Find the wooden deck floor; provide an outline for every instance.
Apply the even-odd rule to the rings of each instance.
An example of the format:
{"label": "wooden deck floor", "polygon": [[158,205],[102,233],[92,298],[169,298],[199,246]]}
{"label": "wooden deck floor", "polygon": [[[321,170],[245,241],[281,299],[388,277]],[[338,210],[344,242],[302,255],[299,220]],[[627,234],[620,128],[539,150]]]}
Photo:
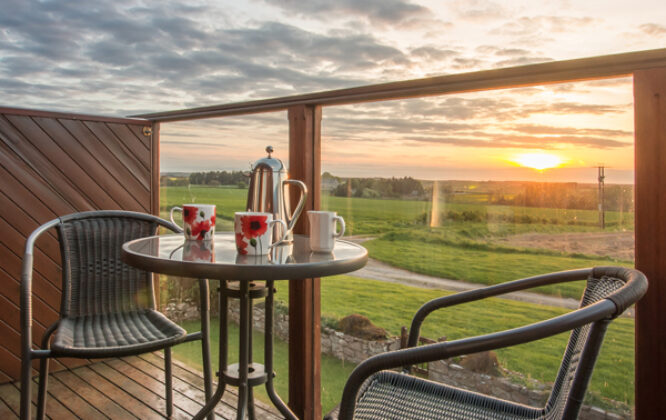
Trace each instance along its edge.
{"label": "wooden deck floor", "polygon": [[[53,420],[69,419],[164,419],[165,412],[163,360],[160,353],[151,353],[140,356],[104,360],[90,365],[52,374],[49,379],[46,415]],[[202,407],[203,395],[203,380],[200,373],[175,360],[173,366],[174,410],[173,419],[189,419]],[[20,395],[18,382],[0,385],[0,419],[18,419]],[[235,387],[227,387],[222,402],[217,405],[216,412],[218,418],[235,419],[237,396]],[[272,420],[282,418],[274,408],[260,402],[255,403],[256,418]],[[36,383],[33,387],[33,403],[36,401]],[[33,404],[33,417],[35,409]]]}

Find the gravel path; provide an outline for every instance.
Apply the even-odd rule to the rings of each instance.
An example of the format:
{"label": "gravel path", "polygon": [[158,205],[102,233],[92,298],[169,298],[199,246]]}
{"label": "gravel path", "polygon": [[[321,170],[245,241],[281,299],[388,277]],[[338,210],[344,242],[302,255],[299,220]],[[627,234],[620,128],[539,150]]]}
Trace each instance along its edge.
{"label": "gravel path", "polygon": [[[356,277],[366,278],[371,279],[414,286],[423,288],[440,289],[451,291],[464,291],[482,288],[487,286],[480,284],[440,278],[416,273],[394,267],[377,260],[369,259],[367,265],[363,268],[351,274]],[[580,301],[570,298],[562,298],[530,292],[514,292],[497,297],[514,300],[538,304],[573,309],[577,309]],[[356,238],[352,237],[347,239],[359,243],[372,238]],[[634,317],[634,310],[631,308],[625,312],[624,316]]]}

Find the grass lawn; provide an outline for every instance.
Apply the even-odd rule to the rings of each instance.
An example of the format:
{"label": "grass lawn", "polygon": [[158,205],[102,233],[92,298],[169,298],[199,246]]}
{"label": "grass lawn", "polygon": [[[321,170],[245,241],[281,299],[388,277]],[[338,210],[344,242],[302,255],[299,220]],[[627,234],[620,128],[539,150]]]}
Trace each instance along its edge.
{"label": "grass lawn", "polygon": [[[522,250],[471,242],[453,244],[447,241],[429,240],[418,234],[396,232],[363,243],[373,258],[410,271],[438,277],[490,285],[540,274],[564,270],[604,265],[621,265],[633,268],[633,262],[622,262],[601,258],[593,258],[582,256],[570,256],[530,250]],[[567,297],[580,298],[583,285],[574,283],[546,286],[533,290],[546,294]]]}
{"label": "grass lawn", "polygon": [[[514,206],[489,205],[481,201],[470,203],[440,203],[440,214],[453,214],[455,218],[442,218],[442,227],[432,228],[425,226],[432,204],[426,201],[343,198],[323,195],[322,208],[336,211],[346,219],[347,235],[369,235],[376,238],[364,243],[372,257],[411,271],[448,278],[491,284],[548,272],[599,265],[616,265],[633,266],[632,262],[530,249],[518,249],[492,244],[493,239],[519,233],[601,232],[595,225],[598,215],[597,211],[531,208]],[[422,303],[447,292],[422,289],[350,277],[333,277],[322,281],[322,316],[338,319],[353,313],[365,314],[376,324],[397,335],[402,325],[409,326],[413,314]],[[496,331],[538,321],[563,313],[560,309],[497,299],[478,304],[471,304],[434,314],[424,325],[423,335],[434,339],[444,335],[452,339]],[[633,405],[634,320],[623,318],[612,323],[587,396],[593,400],[607,398]],[[166,217],[171,206],[193,202],[217,204],[218,230],[232,230],[234,212],[244,210],[248,190],[226,187],[163,187],[161,196],[162,216]],[[501,363],[509,369],[543,381],[552,381],[564,350],[565,336],[557,336],[536,344],[529,344],[498,352]],[[351,366],[332,359],[322,363],[323,403],[325,411],[336,404]],[[286,344],[276,342],[277,390],[286,398],[287,359]],[[607,212],[606,219],[612,227],[606,231],[632,227],[633,213]],[[579,298],[582,284],[543,287],[540,292],[559,296]],[[257,361],[262,359],[262,341],[256,338]],[[190,357],[200,358],[198,347],[193,343]],[[231,343],[230,351],[238,346]]]}
{"label": "grass lawn", "polygon": [[[594,224],[598,219],[597,211],[539,208],[498,205],[489,205],[485,203],[440,203],[440,212],[475,212],[483,215],[487,231],[495,235],[547,230],[552,233],[587,231],[600,231]],[[323,194],[322,199],[322,208],[338,212],[346,221],[348,235],[369,234],[382,234],[392,230],[424,224],[424,218],[431,210],[432,204],[428,201],[392,199],[371,199],[336,197]],[[234,212],[245,210],[248,190],[229,186],[219,186],[215,187],[194,185],[187,187],[162,187],[160,197],[161,215],[168,218],[168,211],[171,207],[189,203],[215,204],[217,208],[218,223],[224,223],[217,230],[225,230],[224,221],[232,222]],[[633,213],[606,212],[606,220],[610,231],[621,223],[623,227],[633,228]],[[520,220],[524,215],[540,223],[506,223],[507,218]],[[459,222],[450,227],[461,226],[469,227],[470,222]]]}
{"label": "grass lawn", "polygon": [[[386,329],[393,335],[399,335],[401,326],[410,326],[412,316],[422,304],[434,298],[449,294],[443,291],[430,290],[348,276],[335,276],[322,279],[321,294],[321,309],[323,317],[341,318],[353,313],[359,313],[371,319],[373,323]],[[444,335],[450,340],[498,331],[532,323],[565,313],[563,309],[494,298],[433,312],[422,326],[422,336],[435,339]],[[607,398],[633,405],[634,373],[634,319],[621,318],[614,321],[610,326],[593,375],[588,396],[596,401]],[[545,382],[553,382],[563,354],[568,335],[562,334],[535,343],[525,344],[497,352],[501,365],[511,370]]]}
{"label": "grass lawn", "polygon": [[[323,413],[327,413],[340,402],[343,388],[347,378],[356,365],[348,362],[343,362],[333,357],[322,355],[321,366],[322,390],[322,407]],[[274,380],[276,391],[283,401],[288,402],[288,343],[276,339],[274,343],[274,368],[277,375]],[[201,348],[201,341],[195,341],[178,345],[173,348],[174,357],[198,369],[202,369]],[[211,319],[211,359],[213,366],[213,373],[217,370],[219,354],[219,319]],[[238,341],[239,333],[237,324],[229,323],[228,364],[236,363],[238,359]],[[253,332],[253,360],[263,364],[264,348],[264,338],[262,333]],[[263,386],[254,387],[256,398],[272,405]],[[197,331],[201,328],[199,321],[186,321],[180,325],[188,331]]]}
{"label": "grass lawn", "polygon": [[[553,233],[584,231],[601,231],[597,226],[599,212],[591,210],[580,210],[494,205],[483,203],[439,203],[439,212],[443,214],[450,212],[461,214],[465,212],[478,214],[490,229],[505,229],[510,226],[522,226],[521,230],[526,231],[540,230],[542,225],[550,226],[549,231]],[[427,201],[392,199],[377,199],[336,197],[323,194],[321,200],[323,209],[337,212],[345,219],[350,235],[380,234],[397,228],[424,224],[432,209],[432,203]],[[633,213],[606,212],[607,231],[619,229],[633,229]],[[470,224],[468,220],[460,223],[466,226]],[[527,219],[532,223],[520,223]]]}
{"label": "grass lawn", "polygon": [[[393,335],[398,335],[402,326],[409,326],[413,315],[421,305],[431,299],[442,296],[449,292],[423,289],[347,276],[336,276],[322,279],[322,317],[338,319],[353,313],[361,313]],[[493,298],[479,303],[471,303],[435,312],[423,324],[422,335],[431,338],[445,336],[450,340],[478,335],[525,325],[565,313],[563,309]],[[613,322],[609,329],[594,372],[587,397],[587,402],[599,406],[608,406],[607,398],[633,406],[634,372],[634,320],[622,318]],[[553,382],[569,335],[561,334],[551,338],[498,351],[498,357],[503,367],[544,382]],[[325,413],[338,403],[345,383],[354,366],[323,354],[322,359],[322,406]],[[277,392],[284,400],[288,399],[287,377],[288,373],[288,344],[276,339],[274,361],[277,374],[275,381]],[[173,349],[176,357],[196,367],[201,368],[200,342],[180,344]],[[237,361],[238,335],[237,325],[231,324],[229,328],[229,362]],[[215,368],[218,358],[218,322],[211,320],[212,360]],[[254,333],[254,361],[263,361],[263,334]],[[199,330],[199,322],[187,322],[182,325],[189,331]],[[258,386],[256,396],[268,402],[264,388]],[[286,290],[279,288],[278,299],[286,300]]]}

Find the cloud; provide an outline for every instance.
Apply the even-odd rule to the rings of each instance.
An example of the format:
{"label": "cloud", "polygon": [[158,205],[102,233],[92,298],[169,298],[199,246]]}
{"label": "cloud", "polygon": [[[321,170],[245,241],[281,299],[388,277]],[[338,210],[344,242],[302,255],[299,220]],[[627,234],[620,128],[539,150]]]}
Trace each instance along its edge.
{"label": "cloud", "polygon": [[611,113],[615,113],[617,114],[625,112],[627,108],[632,104],[620,105],[592,104],[566,102],[559,102],[551,104],[546,104],[536,107],[525,107],[526,112],[533,113],[575,114],[588,114],[599,115]]}
{"label": "cloud", "polygon": [[263,0],[266,3],[303,17],[320,20],[327,20],[333,17],[356,18],[366,19],[372,23],[384,25],[401,25],[411,23],[415,20],[431,17],[432,13],[429,8],[406,1],[398,0],[337,0],[333,1],[327,0],[311,0],[307,1],[287,0]]}
{"label": "cloud", "polygon": [[450,49],[445,49],[432,46],[421,46],[423,47],[413,48],[410,52],[412,57],[416,57],[431,61],[439,61],[446,60],[459,55],[460,52]]}
{"label": "cloud", "polygon": [[653,23],[647,23],[639,26],[640,30],[647,34],[655,36],[666,36],[666,25]]}
{"label": "cloud", "polygon": [[588,135],[614,137],[625,137],[632,136],[634,132],[623,130],[617,130],[594,128],[561,127],[548,126],[542,125],[525,124],[521,125],[514,125],[509,128],[510,130],[528,134],[543,135],[582,135]]}
{"label": "cloud", "polygon": [[[109,112],[118,115],[227,102],[362,85],[388,78],[412,65],[410,56],[371,35],[341,29],[324,35],[279,22],[260,22],[250,25],[229,25],[231,19],[223,9],[198,6],[186,7],[168,3],[160,10],[151,10],[127,0],[118,2],[86,2],[64,1],[57,4],[28,1],[8,0],[16,12],[0,14],[0,79],[14,80],[14,86],[22,86],[21,81],[46,89],[38,94],[36,88],[3,90],[3,103],[25,102],[26,95],[33,94],[31,104],[42,102],[41,108],[57,104],[61,96],[55,90],[69,93],[78,88],[80,93],[71,95],[65,108],[86,107],[86,112]],[[403,7],[393,18],[415,14],[420,8]],[[215,21],[202,25],[209,14],[215,14]],[[98,101],[98,109],[87,109],[95,97]],[[391,18],[390,13],[377,11],[375,15]],[[128,101],[127,92],[139,94]]]}
{"label": "cloud", "polygon": [[556,32],[558,33],[569,32],[575,32],[578,28],[585,27],[595,24],[596,19],[585,16],[578,17],[560,16],[547,16],[523,16],[504,23],[489,32],[490,34],[497,35],[505,35],[517,37],[534,36],[540,36],[544,34]]}
{"label": "cloud", "polygon": [[[548,45],[554,45],[573,38],[576,33],[580,38],[591,36],[580,32],[586,29],[590,28],[599,23],[597,19],[585,16],[560,16],[538,15],[536,16],[521,16],[502,21],[496,21],[495,26],[488,30],[488,36],[496,39],[501,38],[507,43],[523,47],[529,47],[535,50],[544,48]],[[548,50],[555,50],[555,47]]]}
{"label": "cloud", "polygon": [[495,2],[486,0],[467,0],[463,1],[457,1],[453,3],[452,7],[459,19],[474,21],[483,21],[499,19],[503,18],[509,15],[511,12],[501,5]]}
{"label": "cloud", "polygon": [[458,137],[446,136],[418,136],[406,137],[405,139],[411,141],[416,145],[423,143],[452,145],[458,147],[489,148],[505,148],[538,149],[555,150],[563,147],[568,147],[602,149],[611,149],[631,147],[634,143],[607,139],[598,137],[588,136],[525,136],[505,134],[482,133],[483,137],[468,137],[462,136]]}
{"label": "cloud", "polygon": [[[547,61],[559,54],[543,41],[593,22],[585,17],[528,16],[490,1],[458,2],[450,25],[440,21],[442,9],[405,0],[315,0],[306,2],[262,0],[249,8],[243,3],[194,0],[187,5],[165,0],[157,6],[137,0],[79,1],[4,0],[3,7],[13,13],[0,13],[0,100],[6,105],[119,116],[275,97],[413,78],[426,74],[458,72]],[[601,116],[624,116],[632,107],[589,97],[580,102],[546,101],[541,86],[511,90],[382,102],[355,106],[325,107],[323,135],[351,153],[355,145],[406,145],[449,144],[463,147],[504,148],[557,148],[566,146],[612,150],[627,146],[629,130],[602,128],[554,127],[569,115],[589,114],[592,125]],[[202,153],[212,167],[231,158],[222,145],[259,138],[288,140],[285,112],[275,113],[197,121],[191,125],[165,124],[163,143],[172,155],[165,156],[165,169],[184,159],[176,151],[187,145],[220,149],[220,153]],[[620,84],[626,90],[630,78],[549,87],[557,97],[573,98],[562,93],[578,94],[585,89],[613,93]],[[665,28],[659,23],[631,26],[655,37]],[[552,121],[552,126],[525,123],[529,121]],[[541,114],[561,116],[557,119],[542,118]]]}

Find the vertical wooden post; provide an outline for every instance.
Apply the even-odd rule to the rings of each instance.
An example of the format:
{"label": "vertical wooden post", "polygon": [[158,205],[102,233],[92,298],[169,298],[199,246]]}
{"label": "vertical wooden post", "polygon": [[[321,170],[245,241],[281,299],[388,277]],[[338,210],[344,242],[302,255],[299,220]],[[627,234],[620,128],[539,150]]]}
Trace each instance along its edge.
{"label": "vertical wooden post", "polygon": [[666,395],[666,176],[666,67],[634,72],[635,132],[635,205],[636,268],[646,274],[649,284],[647,294],[637,303],[636,316],[635,415],[638,420],[662,418],[664,399]]}
{"label": "vertical wooden post", "polygon": [[[315,420],[321,418],[321,408],[320,383],[321,375],[320,362],[321,346],[320,323],[320,278],[293,280],[289,282],[289,406],[301,420]],[[306,210],[320,209],[321,161],[321,107],[299,105],[288,109],[290,139],[289,154],[289,178],[303,181],[308,187],[308,196],[304,210],[294,229],[294,233],[307,234],[309,230]],[[292,196],[291,201],[295,204],[298,197]]]}

